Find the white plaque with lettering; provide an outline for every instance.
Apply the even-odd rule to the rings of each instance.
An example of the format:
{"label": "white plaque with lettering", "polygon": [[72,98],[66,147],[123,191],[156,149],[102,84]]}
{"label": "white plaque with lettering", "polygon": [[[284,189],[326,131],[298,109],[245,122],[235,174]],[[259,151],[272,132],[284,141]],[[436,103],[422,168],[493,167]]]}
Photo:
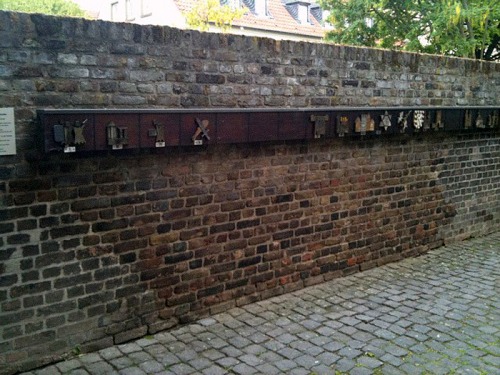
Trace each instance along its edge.
{"label": "white plaque with lettering", "polygon": [[0,108],[0,156],[5,155],[16,155],[16,136],[15,132],[14,109],[12,108]]}

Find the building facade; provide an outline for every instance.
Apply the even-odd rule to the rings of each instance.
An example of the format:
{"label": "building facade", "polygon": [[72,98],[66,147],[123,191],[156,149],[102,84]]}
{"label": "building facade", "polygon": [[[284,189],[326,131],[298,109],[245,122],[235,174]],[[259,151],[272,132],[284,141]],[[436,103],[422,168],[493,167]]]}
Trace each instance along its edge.
{"label": "building facade", "polygon": [[[221,0],[221,4],[236,7],[244,7],[246,11],[243,17],[234,21],[229,32],[235,34],[291,40],[318,41],[322,40],[325,34],[329,29],[328,25],[324,22],[326,15],[318,5],[308,0]],[[185,15],[197,7],[200,0],[108,0],[103,2],[99,10],[99,19],[116,22],[128,22],[142,24],[162,25],[184,29],[188,28]],[[209,31],[220,31],[215,25],[210,25]]]}

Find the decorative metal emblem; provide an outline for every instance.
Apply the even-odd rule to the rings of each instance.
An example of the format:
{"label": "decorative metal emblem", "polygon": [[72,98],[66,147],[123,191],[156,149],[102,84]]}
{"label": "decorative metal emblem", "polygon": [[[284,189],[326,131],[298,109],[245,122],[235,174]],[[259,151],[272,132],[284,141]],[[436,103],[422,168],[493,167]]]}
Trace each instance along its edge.
{"label": "decorative metal emblem", "polygon": [[442,112],[443,111],[439,110],[436,112],[435,121],[432,125],[432,128],[435,130],[443,129],[444,127],[444,123],[442,120]]}
{"label": "decorative metal emblem", "polygon": [[148,135],[151,137],[156,137],[155,143],[155,147],[165,147],[164,133],[164,129],[163,125],[160,124],[153,120],[153,126],[156,128],[148,130]]}
{"label": "decorative metal emblem", "polygon": [[483,119],[480,113],[478,113],[475,124],[476,128],[481,128],[481,129],[486,127]]}
{"label": "decorative metal emblem", "polygon": [[86,142],[83,132],[83,131],[88,120],[86,119],[82,122],[76,121],[74,127],[73,126],[74,134],[74,141],[75,145],[84,145]]}
{"label": "decorative metal emblem", "polygon": [[344,134],[349,133],[350,128],[349,117],[346,115],[339,115],[337,118],[337,132],[340,138],[344,136]]}
{"label": "decorative metal emblem", "polygon": [[[195,121],[197,125],[197,128],[192,138],[194,145],[202,145],[203,143],[203,137],[204,137],[208,140],[210,140],[210,136],[208,134],[209,120],[202,120],[196,117]],[[197,138],[200,137],[200,139]]]}
{"label": "decorative metal emblem", "polygon": [[413,119],[413,123],[414,127],[418,130],[422,129],[424,125],[425,115],[425,111],[421,110],[415,110],[414,113]]}
{"label": "decorative metal emblem", "polygon": [[76,151],[76,145],[84,145],[86,142],[83,132],[87,119],[82,122],[78,121],[75,121],[74,124],[68,121],[66,121],[64,125],[58,124],[53,126],[54,141],[61,144],[64,148],[64,153],[71,153]]}
{"label": "decorative metal emblem", "polygon": [[380,116],[381,120],[380,124],[379,126],[384,128],[384,129],[386,132],[388,128],[391,127],[391,121],[392,115],[389,115],[389,114],[386,110],[384,114]]}
{"label": "decorative metal emblem", "polygon": [[122,149],[124,145],[128,144],[128,133],[126,127],[119,127],[113,122],[109,122],[106,128],[107,134],[108,145],[111,146],[113,150]]}
{"label": "decorative metal emblem", "polygon": [[472,126],[472,114],[470,110],[466,110],[465,112],[464,127],[466,129],[470,129]]}
{"label": "decorative metal emblem", "polygon": [[398,125],[400,128],[401,133],[404,133],[406,130],[408,126],[408,118],[411,113],[411,111],[410,111],[405,114],[403,110],[399,113],[398,120]]}
{"label": "decorative metal emblem", "polygon": [[316,115],[311,115],[310,118],[311,121],[314,122],[314,137],[316,138],[320,138],[326,135],[326,124],[329,120],[329,116],[327,115],[320,116]]}
{"label": "decorative metal emblem", "polygon": [[367,133],[365,132],[374,131],[375,127],[375,124],[373,119],[372,119],[370,114],[361,114],[363,115],[357,117],[355,121],[355,132],[362,134],[360,135],[364,135]]}
{"label": "decorative metal emblem", "polygon": [[488,127],[493,128],[497,126],[499,118],[498,111],[494,111],[488,115]]}

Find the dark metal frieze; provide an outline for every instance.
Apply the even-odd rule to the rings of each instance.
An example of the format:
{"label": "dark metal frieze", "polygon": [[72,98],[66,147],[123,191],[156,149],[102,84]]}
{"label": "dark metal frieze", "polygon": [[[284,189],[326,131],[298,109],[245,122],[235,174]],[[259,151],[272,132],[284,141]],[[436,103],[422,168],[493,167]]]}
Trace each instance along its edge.
{"label": "dark metal frieze", "polygon": [[404,107],[358,108],[336,108],[268,109],[145,109],[137,110],[127,109],[91,110],[87,109],[51,110],[38,110],[38,116],[43,130],[46,152],[56,151],[73,152],[100,150],[118,150],[140,148],[161,148],[172,146],[201,145],[296,140],[311,140],[318,138],[383,136],[390,134],[412,134],[433,131],[451,131],[492,129],[500,127],[500,107],[473,107],[459,108],[451,107],[435,108],[428,107],[408,108]]}

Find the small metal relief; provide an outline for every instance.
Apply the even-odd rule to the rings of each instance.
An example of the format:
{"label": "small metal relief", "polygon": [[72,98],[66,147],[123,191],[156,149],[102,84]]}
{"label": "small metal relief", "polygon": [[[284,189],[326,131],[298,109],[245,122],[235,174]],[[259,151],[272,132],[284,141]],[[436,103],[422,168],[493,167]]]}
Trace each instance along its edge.
{"label": "small metal relief", "polygon": [[380,116],[381,120],[380,124],[378,125],[383,128],[384,128],[384,131],[387,131],[390,126],[391,128],[391,121],[392,115],[390,115],[386,110],[384,114]]}
{"label": "small metal relief", "polygon": [[155,143],[155,147],[159,148],[161,147],[165,147],[164,133],[164,129],[163,125],[160,124],[153,120],[153,126],[156,128],[148,130],[148,135],[151,137],[156,137]]}
{"label": "small metal relief", "polygon": [[405,133],[405,132],[408,127],[408,118],[411,113],[411,111],[409,111],[405,114],[404,110],[399,113],[398,120],[398,126],[400,127],[400,131],[401,133]]}
{"label": "small metal relief", "polygon": [[472,127],[472,114],[470,110],[466,110],[465,112],[464,127],[466,129],[471,129]]}
{"label": "small metal relief", "polygon": [[64,152],[69,153],[76,152],[76,146],[80,145],[84,145],[86,142],[83,132],[87,121],[87,119],[81,122],[76,120],[74,123],[67,121],[63,124],[65,125],[60,124],[54,125],[53,128],[54,142],[61,144],[64,148]]}
{"label": "small metal relief", "polygon": [[197,128],[192,138],[194,145],[201,145],[203,144],[203,140],[204,136],[207,140],[210,140],[210,136],[208,135],[209,127],[209,120],[202,120],[196,117],[195,121],[197,125]]}
{"label": "small metal relief", "polygon": [[413,116],[413,124],[415,128],[415,129],[420,130],[424,128],[424,124],[426,115],[424,110],[415,110]]}
{"label": "small metal relief", "polygon": [[128,133],[126,127],[118,127],[114,122],[110,122],[106,127],[107,135],[108,146],[112,146],[113,150],[123,149],[123,146],[128,144]]}
{"label": "small metal relief", "polygon": [[349,117],[346,115],[339,115],[337,118],[337,133],[339,137],[344,137],[345,134],[350,132],[349,131],[350,125],[349,121]]}
{"label": "small metal relief", "polygon": [[432,125],[432,128],[435,130],[443,129],[444,127],[444,123],[442,119],[442,111],[440,110],[438,110],[435,115],[435,121]]}
{"label": "small metal relief", "polygon": [[493,128],[497,127],[499,122],[499,118],[498,111],[496,111],[496,110],[489,114],[488,119],[488,126],[489,128]]}
{"label": "small metal relief", "polygon": [[484,122],[483,118],[479,112],[475,123],[476,128],[478,128],[482,129],[486,127],[485,123]]}
{"label": "small metal relief", "polygon": [[329,120],[329,116],[327,115],[320,116],[318,115],[311,115],[310,118],[310,122],[311,120],[314,124],[314,137],[316,138],[320,138],[325,136],[326,132],[326,124]]}
{"label": "small metal relief", "polygon": [[364,135],[368,132],[371,132],[375,130],[375,123],[370,114],[361,114],[363,115],[357,117],[355,121],[355,132]]}

